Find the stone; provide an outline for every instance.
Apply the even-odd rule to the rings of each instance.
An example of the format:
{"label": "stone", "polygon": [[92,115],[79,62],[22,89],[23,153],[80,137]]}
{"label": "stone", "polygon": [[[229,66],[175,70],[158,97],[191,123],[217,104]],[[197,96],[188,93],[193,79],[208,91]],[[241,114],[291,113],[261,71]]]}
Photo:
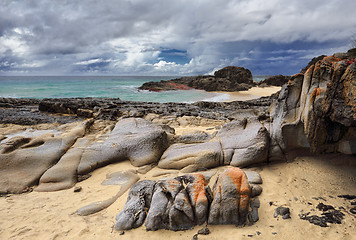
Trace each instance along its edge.
{"label": "stone", "polygon": [[250,204],[251,210],[248,214],[248,219],[250,223],[254,223],[258,221],[259,219],[258,210],[260,207],[260,202],[258,198],[253,198],[255,199],[251,199]]}
{"label": "stone", "polygon": [[220,142],[213,140],[205,143],[191,144],[174,144],[169,147],[164,153],[161,158],[158,164],[158,168],[171,169],[181,169],[190,165],[198,167],[211,168],[216,167],[223,164],[223,157]]}
{"label": "stone", "polygon": [[279,215],[282,216],[283,219],[287,219],[290,218],[290,209],[286,207],[280,206],[281,207],[277,207],[274,214],[274,218],[277,218]]}
{"label": "stone", "polygon": [[259,173],[255,171],[245,170],[243,170],[245,173],[247,177],[249,183],[252,184],[262,184],[262,179]]}
{"label": "stone", "polygon": [[150,180],[145,180],[138,182],[132,186],[129,192],[127,200],[123,209],[116,217],[116,221],[115,228],[117,230],[127,230],[139,227],[143,224],[146,218],[147,214],[147,210],[150,206],[152,197],[153,190],[155,186],[155,182]]}
{"label": "stone", "polygon": [[159,82],[148,82],[139,87],[140,90],[158,91],[177,90],[188,90],[192,88],[199,89],[207,91],[243,91],[248,89],[255,85],[253,81],[251,72],[249,70],[242,67],[229,66],[215,72],[213,76],[200,76],[184,77],[167,81],[163,80]]}
{"label": "stone", "polygon": [[212,225],[223,224],[228,224],[241,225],[245,223],[247,218],[248,210],[249,206],[250,190],[246,175],[240,168],[232,167],[227,169],[222,173],[218,177],[214,185],[213,190],[213,200],[211,204],[208,221],[208,224],[214,224]]}
{"label": "stone", "polygon": [[160,126],[146,120],[138,118],[129,118],[118,121],[112,131],[103,137],[104,141],[97,141],[85,149],[81,157],[81,160],[78,166],[78,174],[85,174],[92,171],[97,168],[112,163],[125,160],[130,160],[131,164],[135,166],[141,166],[157,162],[166,148],[168,147],[167,134]]}
{"label": "stone", "polygon": [[[83,136],[90,123],[89,121],[84,121],[73,128],[56,136],[52,134],[46,134],[35,137],[15,137],[0,145],[0,193],[20,193],[29,187],[34,185],[38,182],[40,178],[51,166],[55,165],[74,143],[78,138]],[[55,178],[66,178],[66,173],[56,173]]]}
{"label": "stone", "polygon": [[235,121],[225,124],[219,132],[218,131],[217,137],[220,141],[224,152],[224,164],[229,164],[233,166],[243,167],[248,166],[259,163],[267,162],[268,153],[269,147],[269,134],[266,128],[255,118],[250,118],[239,121]]}

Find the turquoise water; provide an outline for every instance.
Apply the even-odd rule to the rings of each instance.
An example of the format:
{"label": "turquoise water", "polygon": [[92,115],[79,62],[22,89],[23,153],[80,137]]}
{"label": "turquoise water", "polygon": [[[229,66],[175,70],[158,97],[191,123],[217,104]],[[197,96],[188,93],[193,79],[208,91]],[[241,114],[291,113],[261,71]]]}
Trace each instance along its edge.
{"label": "turquoise water", "polygon": [[[139,91],[138,89],[144,82],[166,80],[172,79],[177,77],[132,77],[86,76],[52,76],[26,77],[0,76],[0,97],[27,98],[61,98],[84,97],[102,97],[119,98],[123,100],[130,101],[162,102],[185,102],[208,101],[220,101],[227,100],[228,94],[206,92],[199,90],[184,90],[159,92]],[[253,80],[257,81],[262,80],[266,77],[258,76]]]}

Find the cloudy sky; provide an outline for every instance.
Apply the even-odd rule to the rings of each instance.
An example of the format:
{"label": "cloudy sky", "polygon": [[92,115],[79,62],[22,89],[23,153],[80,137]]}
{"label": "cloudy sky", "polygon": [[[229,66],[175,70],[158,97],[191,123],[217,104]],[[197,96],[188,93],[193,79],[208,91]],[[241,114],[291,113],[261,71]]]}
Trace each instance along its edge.
{"label": "cloudy sky", "polygon": [[0,0],[0,75],[185,75],[208,74],[227,65],[241,66],[250,69],[254,75],[291,74],[297,73],[315,56],[345,51],[351,47],[351,41],[356,35],[356,0],[191,0],[18,0]]}

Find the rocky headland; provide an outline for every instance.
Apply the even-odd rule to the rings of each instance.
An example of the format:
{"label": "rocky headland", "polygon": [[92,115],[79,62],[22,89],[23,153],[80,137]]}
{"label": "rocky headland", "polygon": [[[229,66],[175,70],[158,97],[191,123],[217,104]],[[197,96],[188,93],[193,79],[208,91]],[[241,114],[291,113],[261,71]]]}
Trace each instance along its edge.
{"label": "rocky headland", "polygon": [[[263,230],[254,229],[254,235],[267,234],[271,226],[272,206],[276,220],[282,217],[277,229],[271,231],[276,236],[278,229],[283,229],[281,221],[292,221],[303,230],[307,228],[311,231],[310,236],[319,237],[314,228],[334,223],[350,226],[337,228],[346,238],[355,231],[355,211],[352,204],[337,195],[354,197],[356,182],[354,171],[356,164],[356,77],[355,48],[346,53],[340,53],[315,59],[308,65],[308,69],[289,77],[277,77],[281,83],[286,82],[279,93],[272,96],[244,102],[219,103],[199,102],[192,104],[127,102],[117,99],[78,98],[74,99],[0,99],[0,189],[2,205],[13,210],[12,198],[20,199],[10,194],[27,192],[27,196],[36,199],[47,195],[35,195],[58,191],[68,196],[82,194],[73,207],[76,221],[98,221],[117,214],[114,228],[122,232],[134,228],[156,231],[160,229],[177,230],[193,229],[196,225],[208,224],[209,228],[203,230],[198,234],[209,233],[211,228],[218,234],[224,234],[213,225],[229,224],[243,226],[257,226]],[[208,86],[212,77],[222,86],[235,89],[246,88],[254,83],[246,70],[234,67],[228,67],[212,76],[175,83],[194,88],[201,88],[193,82],[198,81],[200,86]],[[106,168],[110,170],[103,185],[120,186],[120,191],[111,187],[109,199],[101,200],[104,190],[99,186],[93,186]],[[329,200],[340,207],[336,212],[330,207],[316,207],[325,214],[310,216],[310,207]],[[340,163],[339,158],[345,168],[330,167],[325,159]],[[74,235],[79,238],[92,230],[83,228]],[[237,73],[246,76],[242,82],[233,78]],[[280,233],[281,239],[290,238],[290,233]],[[326,235],[332,237],[339,236],[331,232]],[[111,207],[118,200],[120,207]],[[80,185],[74,192],[69,190]],[[326,186],[318,185],[319,180]]]}

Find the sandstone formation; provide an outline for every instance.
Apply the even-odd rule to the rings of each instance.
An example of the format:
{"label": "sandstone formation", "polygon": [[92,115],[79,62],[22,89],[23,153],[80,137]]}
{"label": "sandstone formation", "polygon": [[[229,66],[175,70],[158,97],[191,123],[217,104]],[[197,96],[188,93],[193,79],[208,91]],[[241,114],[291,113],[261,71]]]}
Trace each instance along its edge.
{"label": "sandstone formation", "polygon": [[271,141],[270,159],[284,159],[284,154],[297,149],[303,149],[318,153],[333,152],[340,152],[348,154],[356,154],[356,104],[356,66],[354,56],[350,50],[348,53],[325,57],[309,67],[305,74],[298,74],[294,75],[287,85],[283,87],[279,96],[278,100],[273,103],[271,107],[271,116],[273,120],[270,131],[272,142]]}
{"label": "sandstone formation", "polygon": [[260,122],[257,118],[245,118],[245,119],[228,123],[224,125],[214,138],[205,143],[189,144],[184,144],[180,143],[171,145],[164,153],[158,165],[160,168],[171,169],[181,169],[190,166],[197,168],[211,168],[223,165],[229,165],[242,167],[260,163],[267,162],[269,147],[269,134],[267,130]]}
{"label": "sandstone formation", "polygon": [[[147,230],[169,229],[170,230],[185,230],[204,223],[215,224],[231,224],[240,225],[246,223],[249,210],[249,205],[251,193],[249,184],[245,174],[240,168],[230,167],[218,175],[212,191],[209,186],[207,178],[201,173],[194,173],[185,175],[171,179],[155,181],[142,181],[135,184],[131,189],[126,203],[122,211],[117,215],[115,228],[118,230],[124,230],[136,228],[142,225],[146,218],[145,226]],[[252,216],[248,219],[254,219],[258,217],[257,212],[258,205],[254,204],[254,209],[251,209],[250,214],[254,211],[254,218]]]}
{"label": "sandstone formation", "polygon": [[141,166],[157,162],[160,158],[162,154],[167,147],[167,136],[165,131],[157,125],[143,119],[137,118],[129,118],[118,121],[113,130],[105,136],[103,136],[103,141],[98,141],[87,147],[82,154],[80,162],[78,166],[78,174],[86,174],[97,168],[117,161],[130,160],[131,164],[135,166]]}
{"label": "sandstone formation", "polygon": [[[17,136],[10,139],[5,143],[0,145],[0,193],[20,193],[37,183],[39,179],[48,168],[57,163],[60,159],[74,143],[78,138],[84,136],[85,133],[90,124],[90,121],[86,121],[67,132],[62,133],[56,137],[52,134],[47,134],[32,138]],[[55,173],[59,175],[66,174],[68,173]],[[56,174],[53,178],[57,178]]]}
{"label": "sandstone formation", "polygon": [[142,90],[156,91],[179,90],[185,90],[193,88],[208,91],[243,91],[248,89],[255,85],[252,79],[252,75],[250,71],[242,67],[229,66],[215,72],[213,76],[202,76],[184,77],[167,81],[163,80],[159,82],[148,82],[143,84],[139,89]]}

